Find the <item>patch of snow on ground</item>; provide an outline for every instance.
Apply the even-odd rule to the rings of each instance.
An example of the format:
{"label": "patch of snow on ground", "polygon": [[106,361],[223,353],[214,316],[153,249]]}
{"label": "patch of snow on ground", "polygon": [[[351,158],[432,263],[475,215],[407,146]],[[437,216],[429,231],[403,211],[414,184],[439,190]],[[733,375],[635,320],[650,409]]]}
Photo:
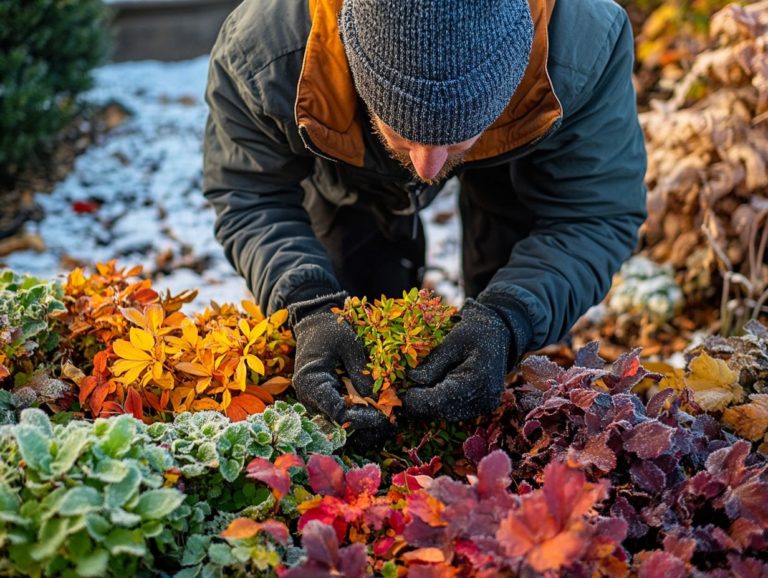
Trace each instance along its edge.
{"label": "patch of snow on ground", "polygon": [[[71,174],[49,195],[36,195],[46,214],[37,231],[46,244],[46,252],[20,251],[0,259],[0,265],[44,277],[64,277],[73,262],[85,265],[117,259],[122,267],[141,263],[158,289],[176,292],[196,287],[201,292],[188,309],[201,309],[211,301],[238,302],[250,295],[245,284],[230,266],[213,234],[214,212],[202,195],[202,143],[207,107],[203,99],[209,58],[203,57],[173,64],[151,61],[110,64],[95,70],[95,86],[85,98],[95,103],[119,102],[133,114],[79,157]],[[458,246],[459,230],[456,203],[457,182],[452,180],[432,205],[422,213],[428,240],[428,282],[453,303],[460,303]],[[77,201],[95,202],[100,206],[94,213],[78,214],[72,206]]]}

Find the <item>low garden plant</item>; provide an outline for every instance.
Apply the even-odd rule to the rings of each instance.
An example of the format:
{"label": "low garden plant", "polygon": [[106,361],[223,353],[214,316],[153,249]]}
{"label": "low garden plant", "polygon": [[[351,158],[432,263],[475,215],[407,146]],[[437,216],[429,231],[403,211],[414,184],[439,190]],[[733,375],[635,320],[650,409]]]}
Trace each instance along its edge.
{"label": "low garden plant", "polygon": [[[642,366],[636,349],[608,366],[599,356],[596,341],[578,352],[568,370],[539,355],[526,358],[496,412],[468,423],[403,424],[382,451],[360,456],[345,448],[346,430],[290,401],[290,389],[273,398],[290,383],[293,341],[280,312],[266,317],[251,304],[214,306],[192,317],[181,311],[194,292],[161,296],[133,270],[120,270],[112,262],[90,275],[76,269],[64,285],[44,284],[38,298],[64,305],[34,310],[42,324],[22,354],[6,355],[0,410],[13,422],[20,408],[16,373],[49,376],[72,390],[70,407],[31,400],[15,424],[0,427],[0,571],[3,575],[68,576],[143,576],[402,577],[670,577],[757,578],[768,574],[768,465],[764,451],[764,375],[768,370],[768,332],[755,323],[742,338],[713,338],[691,352],[687,369],[675,373],[657,365]],[[452,311],[427,292],[412,291],[399,300],[350,300],[345,310],[365,345],[375,344],[369,368],[381,391],[407,386],[403,378],[450,328]],[[233,399],[250,394],[262,402],[254,411],[232,414]],[[9,301],[23,298],[41,282],[13,280]],[[245,385],[225,408],[223,383],[239,386],[244,371]],[[54,346],[41,348],[34,337],[52,334]],[[101,396],[101,411],[94,411],[94,396]],[[195,404],[208,397],[217,405]],[[168,390],[168,406],[158,402]]]}

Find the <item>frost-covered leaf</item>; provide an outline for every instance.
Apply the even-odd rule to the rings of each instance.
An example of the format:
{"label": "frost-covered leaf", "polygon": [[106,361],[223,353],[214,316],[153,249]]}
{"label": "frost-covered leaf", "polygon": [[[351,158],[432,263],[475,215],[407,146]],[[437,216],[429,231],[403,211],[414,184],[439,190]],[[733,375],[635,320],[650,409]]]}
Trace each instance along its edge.
{"label": "frost-covered leaf", "polygon": [[314,492],[323,495],[339,497],[343,495],[344,487],[344,472],[342,468],[333,457],[317,454],[313,454],[310,458],[307,465],[307,470],[311,487]]}
{"label": "frost-covered leaf", "polygon": [[142,493],[134,510],[135,513],[141,516],[144,520],[160,519],[168,515],[180,505],[185,500],[185,495],[175,489],[164,489],[150,490]]}
{"label": "frost-covered leaf", "polygon": [[39,475],[46,476],[51,475],[51,468],[52,458],[49,447],[50,439],[37,427],[27,424],[20,424],[14,430],[20,452],[28,467],[37,471]]}
{"label": "frost-covered leaf", "polygon": [[754,394],[750,396],[750,403],[728,408],[723,412],[722,421],[735,430],[737,434],[751,441],[758,441],[763,438],[768,430],[768,394]]}
{"label": "frost-covered leaf", "polygon": [[58,513],[63,516],[75,516],[84,514],[102,508],[104,501],[104,497],[97,489],[87,486],[76,486],[67,491],[60,503],[58,509]]}
{"label": "frost-covered leaf", "polygon": [[688,367],[689,373],[686,379],[686,383],[694,393],[694,399],[705,411],[720,411],[731,404],[741,402],[744,398],[744,390],[737,382],[738,375],[731,370],[723,360],[713,358],[705,352],[703,352],[691,361]]}
{"label": "frost-covered leaf", "polygon": [[105,490],[105,504],[108,509],[117,508],[121,507],[125,504],[139,491],[139,487],[143,476],[135,464],[127,464],[126,468],[127,472],[119,482],[108,484]]}
{"label": "frost-covered leaf", "polygon": [[627,432],[624,437],[625,442],[624,445],[625,450],[635,453],[639,458],[644,459],[656,458],[669,450],[675,430],[657,420],[653,419],[643,422]]}
{"label": "frost-covered leaf", "polygon": [[478,483],[477,488],[478,494],[481,498],[495,495],[504,492],[511,482],[511,477],[510,477],[512,465],[508,455],[503,450],[496,450],[481,460],[478,466]]}
{"label": "frost-covered leaf", "polygon": [[553,383],[557,383],[563,376],[565,372],[562,368],[544,356],[529,356],[522,362],[521,367],[524,380],[543,392],[551,388]]}
{"label": "frost-covered leaf", "polygon": [[146,554],[146,546],[140,530],[132,530],[124,528],[116,528],[111,531],[104,541],[103,545],[114,555],[125,554],[132,556],[141,557]]}

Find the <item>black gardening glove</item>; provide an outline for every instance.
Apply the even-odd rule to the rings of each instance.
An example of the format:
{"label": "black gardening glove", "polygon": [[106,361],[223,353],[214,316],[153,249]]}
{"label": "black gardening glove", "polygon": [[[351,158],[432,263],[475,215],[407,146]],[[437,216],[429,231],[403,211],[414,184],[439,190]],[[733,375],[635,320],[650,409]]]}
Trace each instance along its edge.
{"label": "black gardening glove", "polygon": [[375,408],[362,406],[346,406],[341,393],[346,391],[336,371],[336,367],[342,367],[350,378],[355,389],[363,397],[373,395],[373,382],[369,374],[363,374],[367,361],[367,356],[352,327],[345,321],[339,322],[339,315],[331,312],[331,307],[342,307],[347,293],[336,293],[292,304],[288,308],[296,342],[296,351],[293,384],[298,400],[312,410],[322,412],[340,425],[349,422],[354,432],[350,437],[351,446],[362,449],[380,447],[393,432],[393,428],[387,418]]}
{"label": "black gardening glove", "polygon": [[491,412],[498,407],[507,371],[516,363],[518,355],[515,340],[522,333],[515,328],[514,315],[503,307],[483,304],[468,298],[460,313],[461,319],[446,336],[443,342],[428,355],[419,366],[407,372],[407,378],[415,384],[402,395],[403,409],[408,417],[419,419],[431,419],[442,418],[454,421],[467,419]]}

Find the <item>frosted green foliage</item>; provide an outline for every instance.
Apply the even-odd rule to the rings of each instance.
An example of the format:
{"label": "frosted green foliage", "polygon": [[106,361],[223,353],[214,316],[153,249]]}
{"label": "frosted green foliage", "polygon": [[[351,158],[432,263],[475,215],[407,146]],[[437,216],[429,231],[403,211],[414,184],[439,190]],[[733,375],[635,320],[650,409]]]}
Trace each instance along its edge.
{"label": "frosted green foliage", "polygon": [[662,266],[642,256],[634,256],[622,266],[617,283],[613,287],[608,303],[609,309],[618,315],[627,313],[631,314],[646,315],[653,324],[662,324],[670,321],[679,313],[684,304],[684,297],[681,289],[674,279],[674,269],[670,266]]}
{"label": "frosted green foliage", "polygon": [[40,576],[122,576],[137,575],[151,568],[154,561],[152,549],[186,496],[175,488],[164,487],[164,472],[173,466],[173,459],[168,451],[154,444],[148,435],[146,426],[128,415],[91,422],[73,421],[65,425],[52,425],[45,413],[37,409],[25,409],[17,425],[0,427],[0,559],[4,560],[3,573]]}
{"label": "frosted green foliage", "polygon": [[[42,280],[26,275],[22,276],[10,270],[0,270],[0,375],[4,374],[3,367],[12,375],[18,370],[29,371],[49,353],[57,348],[59,338],[54,328],[55,323],[50,314],[67,310],[62,302],[63,288],[60,283]],[[32,359],[37,355],[40,359]]]}
{"label": "frosted green foliage", "polygon": [[306,458],[312,453],[330,454],[345,444],[346,436],[344,430],[319,417],[309,418],[303,405],[278,401],[260,414],[255,414],[240,422],[232,422],[221,413],[212,411],[179,414],[172,424],[157,423],[148,427],[148,434],[155,441],[166,445],[177,462],[183,476],[188,479],[206,475],[217,469],[224,481],[233,482],[240,476],[246,463],[256,457],[268,459],[277,454],[296,453]]}

